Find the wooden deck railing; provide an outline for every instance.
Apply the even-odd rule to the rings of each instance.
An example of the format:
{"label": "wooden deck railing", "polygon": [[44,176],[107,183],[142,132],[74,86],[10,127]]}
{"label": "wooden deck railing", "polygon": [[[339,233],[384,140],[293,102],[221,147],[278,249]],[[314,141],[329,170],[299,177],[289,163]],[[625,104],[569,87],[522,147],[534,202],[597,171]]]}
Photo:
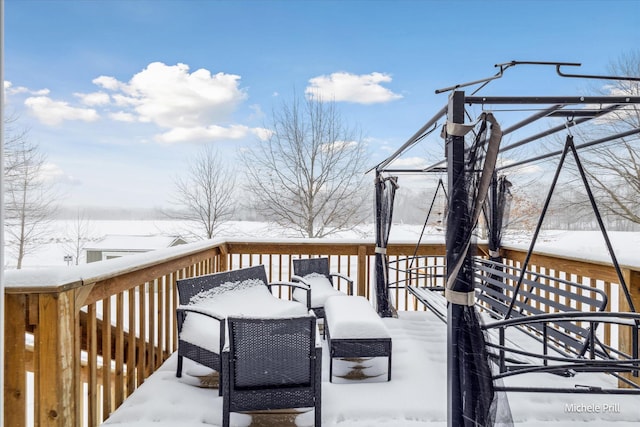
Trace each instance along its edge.
{"label": "wooden deck railing", "polygon": [[[374,244],[370,242],[352,242],[298,239],[277,242],[257,241],[224,241],[204,242],[82,266],[48,270],[7,272],[5,295],[5,348],[4,423],[8,426],[95,426],[101,423],[176,350],[175,308],[177,303],[175,281],[182,278],[264,263],[270,280],[288,280],[292,270],[292,260],[299,257],[328,256],[333,269],[355,279],[355,294],[371,298],[374,293]],[[570,275],[575,280],[601,287],[610,293],[614,309],[624,310],[626,306],[620,297],[615,273],[610,265],[541,255],[532,258],[532,264],[549,274]],[[442,244],[424,244],[418,250],[423,265],[444,265],[445,248]],[[406,269],[410,262],[406,258],[414,254],[414,243],[388,245],[388,258]],[[392,288],[391,293],[397,310],[413,310],[417,307],[411,296],[401,288]],[[640,307],[640,269],[625,268],[624,273],[632,289],[636,306]],[[525,256],[522,251],[504,249],[505,262],[517,266]],[[390,271],[391,281],[402,281],[403,272]],[[620,336],[620,348],[631,345],[624,336]],[[614,339],[616,331],[606,331],[608,341]],[[346,291],[346,283],[339,283],[341,287]]]}

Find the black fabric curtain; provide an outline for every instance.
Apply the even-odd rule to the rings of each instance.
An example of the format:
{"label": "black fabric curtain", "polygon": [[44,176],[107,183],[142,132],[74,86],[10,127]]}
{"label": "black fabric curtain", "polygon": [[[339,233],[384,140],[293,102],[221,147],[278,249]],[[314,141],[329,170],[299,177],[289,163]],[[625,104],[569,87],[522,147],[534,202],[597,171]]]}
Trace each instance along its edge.
{"label": "black fabric curtain", "polygon": [[512,185],[505,175],[498,177],[494,174],[490,191],[490,197],[488,202],[489,210],[489,215],[488,246],[490,253],[490,258],[492,261],[501,262],[502,258],[499,254],[501,244],[503,228],[508,221],[510,209],[511,199],[512,199],[510,189]]}
{"label": "black fabric curtain", "polygon": [[[448,363],[450,395],[452,411],[449,425],[464,427],[496,426],[497,401],[494,389],[492,371],[479,318],[474,303],[473,264],[475,228],[486,201],[494,174],[497,155],[502,134],[500,127],[491,113],[482,115],[475,137],[470,145],[464,149],[464,167],[455,170],[455,165],[451,165],[449,179],[455,179],[450,185],[450,207],[447,222],[447,286],[446,295],[449,302],[448,330],[449,350]],[[475,128],[472,124],[461,127],[448,129],[448,133],[460,137]],[[502,420],[501,425],[509,425],[510,421]],[[485,137],[490,125],[491,136]],[[452,151],[448,154],[454,159],[456,153]]]}
{"label": "black fabric curtain", "polygon": [[376,227],[375,231],[376,237],[375,260],[376,300],[376,305],[378,314],[383,317],[390,317],[393,315],[389,298],[388,287],[389,283],[388,278],[388,259],[386,253],[393,215],[393,210],[395,194],[398,187],[397,181],[397,177],[393,176],[384,177],[379,171],[376,171],[375,186],[375,223]]}

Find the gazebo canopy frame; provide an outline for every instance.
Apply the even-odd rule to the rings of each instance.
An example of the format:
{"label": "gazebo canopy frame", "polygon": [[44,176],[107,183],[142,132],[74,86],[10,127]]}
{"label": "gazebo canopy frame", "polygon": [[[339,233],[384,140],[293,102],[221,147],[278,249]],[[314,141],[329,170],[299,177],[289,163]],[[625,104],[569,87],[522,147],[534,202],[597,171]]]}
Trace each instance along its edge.
{"label": "gazebo canopy frame", "polygon": [[[497,174],[506,169],[524,165],[557,156],[561,159],[527,256],[531,253],[559,173],[568,153],[574,156],[614,264],[619,273],[617,262],[578,157],[578,151],[640,133],[640,127],[635,127],[601,138],[575,145],[571,133],[572,128],[631,106],[640,104],[640,96],[476,96],[477,92],[492,81],[502,77],[506,69],[519,65],[552,65],[560,77],[594,79],[640,81],[640,77],[601,76],[563,73],[560,68],[581,65],[576,63],[513,61],[495,65],[501,69],[494,76],[437,90],[436,93],[452,91],[446,104],[394,153],[371,170],[375,170],[376,196],[376,302],[380,316],[390,316],[392,312],[388,294],[388,270],[386,248],[391,226],[394,195],[399,183],[395,175],[422,173],[447,173],[448,205],[446,241],[448,320],[448,422],[450,426],[469,425],[470,420],[481,425],[491,424],[487,401],[469,403],[469,396],[474,396],[488,386],[481,378],[469,380],[464,369],[464,345],[478,336],[479,327],[474,324],[476,317],[469,314],[473,304],[467,304],[461,296],[473,294],[472,264],[469,241],[477,220],[477,214],[469,215],[475,203],[484,207],[486,200],[490,208],[488,225],[490,249],[495,251],[499,241],[495,236],[500,234],[502,212],[496,211],[505,207],[496,200],[501,193],[495,189],[500,181]],[[501,135],[507,135],[547,118],[565,118],[566,122],[532,134],[492,153],[489,147],[490,136],[484,136],[485,122],[481,131],[476,132],[472,125],[467,127],[475,136],[475,144],[465,144],[465,135],[453,130],[465,126],[464,121],[469,115],[465,106],[485,106],[534,105],[535,113],[502,130]],[[421,169],[393,168],[393,161],[438,129],[440,124],[444,125],[442,135],[445,139],[445,159]],[[505,152],[545,138],[563,131],[568,132],[567,141],[563,149],[532,157],[506,166],[496,167],[495,162],[497,156]],[[482,155],[481,167],[466,165],[470,150],[476,150],[477,146],[488,146]],[[486,188],[487,176],[479,180],[479,169],[491,174],[492,189]],[[467,96],[460,88],[481,84],[471,95]],[[629,306],[634,308],[621,274],[619,275]],[[473,186],[469,188],[469,182],[475,179]],[[500,127],[496,122],[492,127]]]}

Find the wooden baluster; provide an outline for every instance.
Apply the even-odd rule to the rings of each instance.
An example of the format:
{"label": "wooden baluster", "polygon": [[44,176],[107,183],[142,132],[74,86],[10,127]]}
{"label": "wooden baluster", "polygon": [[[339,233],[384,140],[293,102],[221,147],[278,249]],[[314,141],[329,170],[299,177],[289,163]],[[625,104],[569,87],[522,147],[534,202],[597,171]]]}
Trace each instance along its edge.
{"label": "wooden baluster", "polygon": [[136,387],[136,307],[137,303],[136,298],[136,292],[135,288],[130,288],[128,291],[128,323],[127,348],[127,354],[126,365],[127,369],[126,373],[127,379],[127,386],[126,395],[127,397],[132,394]]}
{"label": "wooden baluster", "polygon": [[125,386],[124,375],[124,296],[122,292],[119,292],[116,297],[116,316],[115,339],[115,377],[114,388],[115,390],[114,409],[120,406],[124,400],[124,390]]}
{"label": "wooden baluster", "polygon": [[94,426],[100,424],[100,418],[98,410],[98,387],[98,348],[96,304],[90,304],[87,308],[87,335],[88,341],[87,345],[88,351],[88,370],[89,374],[88,383],[88,415],[89,425]]}
{"label": "wooden baluster", "polygon": [[5,345],[4,362],[4,412],[3,417],[5,426],[25,427],[26,423],[27,389],[26,379],[27,365],[27,351],[25,341],[25,335],[27,328],[27,294],[5,294],[5,317],[3,321]]}
{"label": "wooden baluster", "polygon": [[112,358],[111,339],[111,301],[110,296],[102,300],[102,339],[101,343],[102,359],[102,366],[103,402],[102,415],[104,421],[112,412],[111,396],[112,392],[111,375],[111,362]]}

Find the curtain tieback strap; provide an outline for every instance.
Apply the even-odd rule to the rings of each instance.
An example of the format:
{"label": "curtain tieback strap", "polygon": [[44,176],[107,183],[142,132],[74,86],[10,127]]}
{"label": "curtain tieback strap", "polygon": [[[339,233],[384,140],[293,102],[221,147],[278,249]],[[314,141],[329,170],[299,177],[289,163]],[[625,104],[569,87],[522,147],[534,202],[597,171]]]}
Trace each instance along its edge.
{"label": "curtain tieback strap", "polygon": [[447,301],[458,305],[473,306],[475,302],[475,291],[468,292],[464,292],[454,291],[446,288],[445,292],[445,296]]}
{"label": "curtain tieback strap", "polygon": [[500,253],[499,250],[489,250],[489,256],[495,258],[500,257]]}
{"label": "curtain tieback strap", "polygon": [[375,253],[384,254],[388,253],[386,248],[376,246],[375,249]]}

